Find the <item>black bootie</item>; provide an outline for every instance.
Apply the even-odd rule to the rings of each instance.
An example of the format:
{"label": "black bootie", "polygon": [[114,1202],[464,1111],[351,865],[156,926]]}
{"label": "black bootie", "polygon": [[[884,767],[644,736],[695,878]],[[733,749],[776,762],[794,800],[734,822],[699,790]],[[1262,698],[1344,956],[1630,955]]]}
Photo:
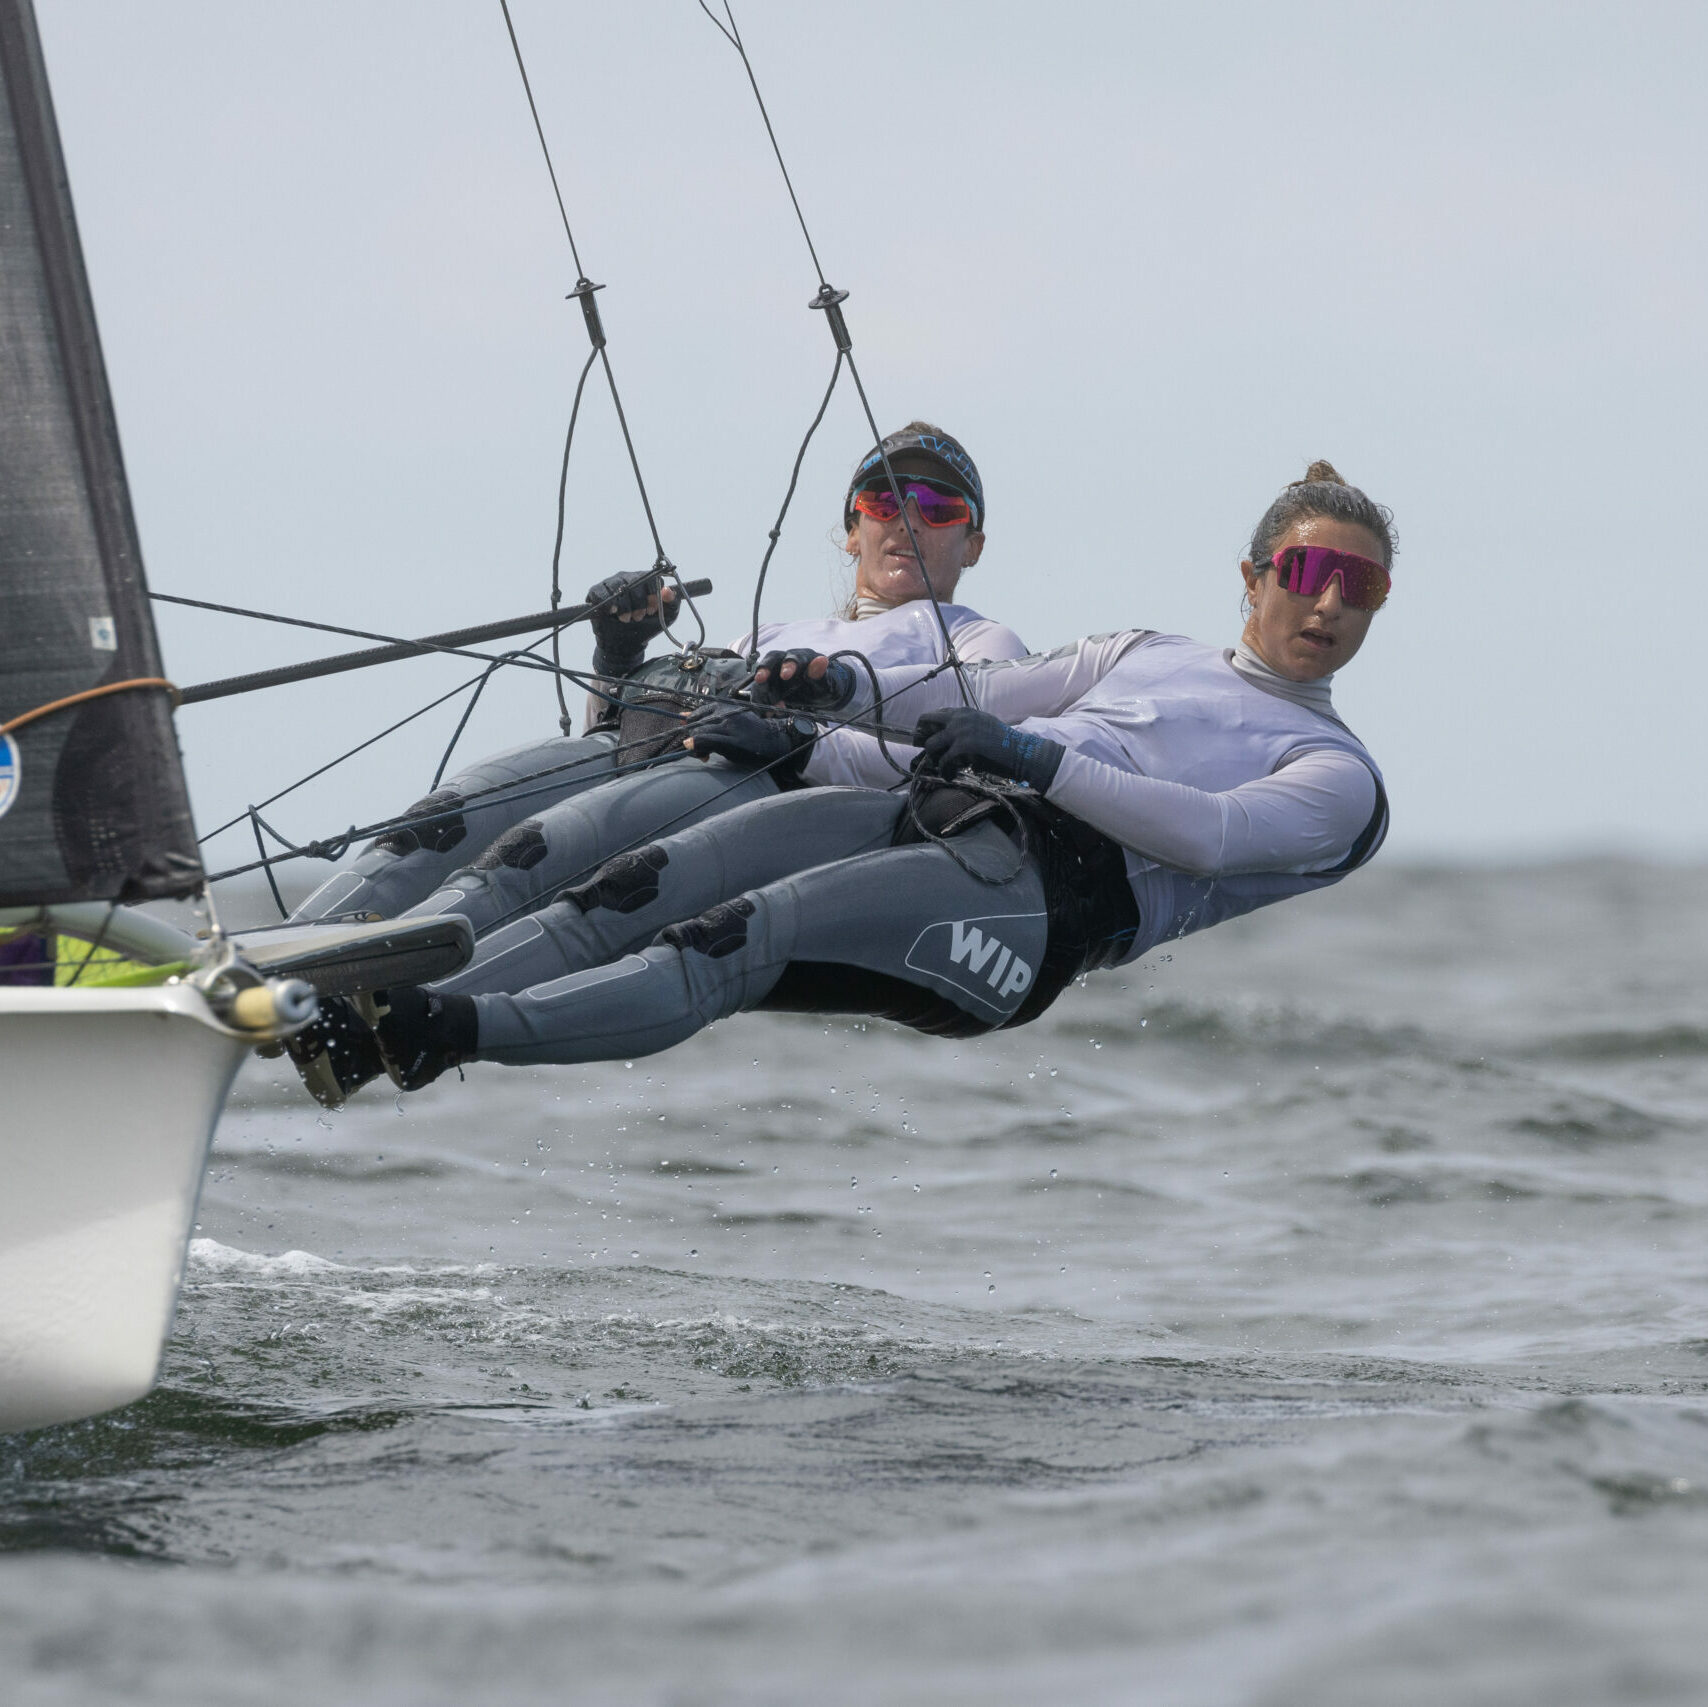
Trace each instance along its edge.
{"label": "black bootie", "polygon": [[387,1066],[373,1032],[351,1001],[341,997],[320,996],[318,1017],[287,1040],[284,1046],[310,1094],[324,1107],[337,1109],[356,1089],[387,1072]]}
{"label": "black bootie", "polygon": [[376,994],[374,1002],[378,1016],[373,1033],[386,1071],[399,1088],[409,1092],[430,1084],[448,1069],[475,1055],[478,1035],[477,1010],[473,997],[441,993],[414,986],[399,986]]}

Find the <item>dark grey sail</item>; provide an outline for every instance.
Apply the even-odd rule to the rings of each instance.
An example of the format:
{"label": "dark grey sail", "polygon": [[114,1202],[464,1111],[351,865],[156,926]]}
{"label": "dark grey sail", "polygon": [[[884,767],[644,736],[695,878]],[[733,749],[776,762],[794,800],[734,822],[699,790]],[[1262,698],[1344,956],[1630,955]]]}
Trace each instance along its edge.
{"label": "dark grey sail", "polygon": [[[0,729],[44,706],[99,688],[163,676],[118,437],[31,0],[0,0]],[[127,687],[30,720],[0,738],[0,906],[95,899],[129,901],[190,893],[202,877],[167,694],[156,686]]]}

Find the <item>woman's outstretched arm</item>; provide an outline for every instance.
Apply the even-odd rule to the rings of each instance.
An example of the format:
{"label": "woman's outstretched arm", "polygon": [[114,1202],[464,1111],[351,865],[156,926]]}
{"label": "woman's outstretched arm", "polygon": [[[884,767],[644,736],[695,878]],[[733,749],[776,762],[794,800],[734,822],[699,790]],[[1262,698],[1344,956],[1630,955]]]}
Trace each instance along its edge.
{"label": "woman's outstretched arm", "polygon": [[[1153,778],[1096,761],[1069,748],[1047,790],[1047,799],[1147,859],[1200,877],[1258,872],[1301,872],[1329,869],[1346,856],[1370,823],[1377,806],[1377,784],[1369,767],[1337,748],[1306,751],[1269,775],[1218,793]],[[1049,723],[1030,726],[1028,732],[1051,736]]]}

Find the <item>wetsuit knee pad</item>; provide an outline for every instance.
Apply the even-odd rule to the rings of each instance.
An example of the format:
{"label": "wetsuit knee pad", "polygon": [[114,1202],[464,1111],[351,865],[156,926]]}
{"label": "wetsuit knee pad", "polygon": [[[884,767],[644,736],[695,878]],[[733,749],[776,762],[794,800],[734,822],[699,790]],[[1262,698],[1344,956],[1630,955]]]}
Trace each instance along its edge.
{"label": "wetsuit knee pad", "polygon": [[466,838],[467,826],[461,810],[465,804],[464,796],[455,788],[446,788],[431,793],[412,804],[402,816],[405,821],[376,839],[373,848],[402,856],[421,849],[434,853],[450,852]]}
{"label": "wetsuit knee pad", "polygon": [[657,944],[704,955],[712,959],[723,959],[745,947],[748,937],[748,922],[756,911],[754,903],[745,897],[720,903],[694,918],[665,927],[655,939]]}
{"label": "wetsuit knee pad", "polygon": [[652,844],[608,860],[587,882],[569,886],[559,892],[555,899],[572,903],[584,914],[601,908],[624,914],[635,912],[655,901],[659,894],[658,874],[669,865],[669,854],[662,845]]}
{"label": "wetsuit knee pad", "polygon": [[531,818],[514,825],[493,841],[473,862],[473,870],[490,871],[503,867],[527,871],[545,859],[548,850],[540,819]]}

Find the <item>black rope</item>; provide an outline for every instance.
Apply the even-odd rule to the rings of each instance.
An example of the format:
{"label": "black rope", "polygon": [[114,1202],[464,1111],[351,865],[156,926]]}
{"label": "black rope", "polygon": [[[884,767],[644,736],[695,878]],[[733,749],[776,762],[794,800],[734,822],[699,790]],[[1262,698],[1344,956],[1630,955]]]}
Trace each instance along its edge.
{"label": "black rope", "polygon": [[605,373],[622,434],[656,552],[655,566],[668,573],[675,575],[675,567],[665,552],[647,492],[623,406],[619,395],[607,350],[602,345],[597,352]]}
{"label": "black rope", "polygon": [[852,342],[839,305],[847,293],[835,290],[827,280],[806,222],[752,66],[734,16],[730,0],[722,0],[727,27],[717,19],[704,0],[699,0],[700,7],[738,54],[745,69],[821,286],[818,299],[809,306],[824,310],[841,358],[846,358],[884,473],[900,503],[900,515],[945,644],[946,661],[954,671],[963,703],[971,707],[974,703],[964,670],[922,554],[901,484],[897,480],[852,352]]}
{"label": "black rope", "polygon": [[88,951],[79,963],[68,981],[66,987],[75,986],[103,946],[116,916],[117,902],[109,904],[107,912],[99,930],[89,946]]}
{"label": "black rope", "polygon": [[758,662],[759,646],[760,608],[769,568],[778,544],[783,524],[794,496],[806,452],[828,408],[842,369],[844,354],[839,347],[831,379],[817,412],[802,441],[796,456],[787,490],[775,524],[769,533],[769,543],[762,560],[755,588],[747,658],[749,670]]}
{"label": "black rope", "polygon": [[[354,823],[339,836],[298,846],[292,843],[262,817],[256,808],[250,807],[247,814],[252,826],[261,860],[257,862],[264,870],[282,920],[289,921],[289,915],[271,867],[285,858],[313,858],[335,861],[343,857],[362,833]],[[263,838],[263,830],[288,851],[285,856],[268,856]],[[211,883],[228,874],[222,873],[207,877],[206,882]]]}
{"label": "black rope", "polygon": [[[560,562],[565,530],[567,482],[571,449],[585,386],[596,352],[591,352],[579,375],[565,439],[558,492],[555,535],[551,565],[551,587],[550,608],[555,611],[561,604]],[[565,735],[570,734],[573,721],[564,692],[563,679],[560,674],[555,682],[560,715],[560,728]],[[552,659],[554,666],[561,670],[561,655],[558,632],[554,629],[552,636]]]}
{"label": "black rope", "polygon": [[[906,811],[911,823],[922,839],[943,849],[963,871],[980,883],[992,887],[1005,886],[1020,874],[1031,851],[1030,836],[1024,816],[1014,802],[1013,791],[995,780],[963,767],[952,779],[929,773],[913,772],[906,800]],[[952,788],[993,802],[1008,813],[1015,827],[1013,839],[1018,856],[1011,871],[994,876],[983,873],[953,846],[953,837],[926,824],[919,816],[918,805],[920,797],[941,788]]]}
{"label": "black rope", "polygon": [[[263,833],[263,823],[256,808],[252,804],[247,810],[247,816],[251,825],[263,868],[282,921],[290,916],[272,869],[272,862],[268,856]],[[207,884],[216,880],[213,876],[204,879]]]}
{"label": "black rope", "polygon": [[[831,655],[831,661],[844,657],[854,657],[865,668],[873,696],[871,725],[881,756],[899,776],[906,778],[911,774],[907,768],[900,765],[889,751],[883,720],[884,702],[882,690],[876,669],[866,654],[850,648]],[[911,686],[917,686],[939,672],[935,670]]]}

